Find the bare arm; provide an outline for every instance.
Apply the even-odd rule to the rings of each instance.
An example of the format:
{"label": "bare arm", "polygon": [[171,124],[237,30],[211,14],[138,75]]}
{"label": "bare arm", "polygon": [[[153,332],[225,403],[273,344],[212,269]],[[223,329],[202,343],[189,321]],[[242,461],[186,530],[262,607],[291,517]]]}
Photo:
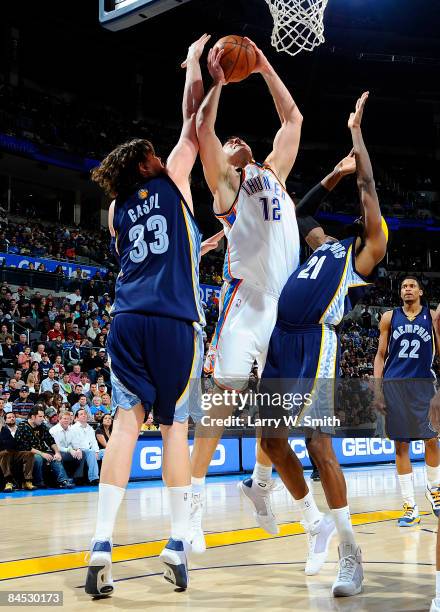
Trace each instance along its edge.
{"label": "bare arm", "polygon": [[115,201],[116,200],[113,200],[110,205],[109,209],[108,218],[108,225],[110,233],[112,237],[115,237],[115,232],[113,224],[114,215]]}
{"label": "bare arm", "polygon": [[383,377],[383,373],[389,337],[391,326],[391,320],[393,311],[386,311],[381,318],[379,329],[380,329],[380,335],[378,347],[374,362],[374,378],[379,379]]}
{"label": "bare arm", "polygon": [[186,76],[182,106],[183,124],[179,140],[167,160],[167,169],[169,174],[186,198],[190,200],[189,177],[198,153],[198,144],[195,125],[195,117],[204,96],[204,89],[199,60],[203,52],[204,47],[210,36],[205,34],[189,47],[187,58],[181,67],[186,67]]}
{"label": "bare arm", "polygon": [[104,448],[106,448],[107,444],[107,443],[103,434],[97,433],[96,436],[96,438],[99,444]]}
{"label": "bare arm", "polygon": [[436,354],[439,355],[440,351],[440,304],[439,304],[436,311],[432,310],[431,309],[431,314],[433,321],[433,325],[436,343]]}
{"label": "bare arm", "polygon": [[368,92],[364,92],[356,105],[356,111],[350,115],[348,125],[351,131],[357,167],[357,181],[361,202],[362,215],[365,227],[365,246],[356,257],[356,268],[362,274],[368,276],[386,254],[387,240],[382,228],[382,217],[376,190],[370,158],[362,136],[361,125],[364,107],[368,97]]}
{"label": "bare arm", "polygon": [[214,82],[210,90],[202,103],[197,115],[196,127],[200,148],[200,155],[207,184],[214,198],[214,210],[217,214],[221,214],[229,209],[238,188],[239,180],[238,175],[233,176],[221,143],[215,132],[215,127],[220,97],[225,80],[223,71],[220,65],[220,61],[223,51],[215,47],[210,50],[208,57],[208,67]]}
{"label": "bare arm", "polygon": [[206,240],[201,244],[201,256],[205,255],[206,254],[212,250],[217,248],[220,241],[224,236],[224,230],[222,230],[217,233]]}
{"label": "bare arm", "polygon": [[254,73],[261,73],[271,93],[281,124],[273,142],[273,149],[265,161],[274,171],[284,184],[294,164],[298,152],[303,118],[292,96],[261,50],[249,38],[244,39],[254,47],[257,57]]}

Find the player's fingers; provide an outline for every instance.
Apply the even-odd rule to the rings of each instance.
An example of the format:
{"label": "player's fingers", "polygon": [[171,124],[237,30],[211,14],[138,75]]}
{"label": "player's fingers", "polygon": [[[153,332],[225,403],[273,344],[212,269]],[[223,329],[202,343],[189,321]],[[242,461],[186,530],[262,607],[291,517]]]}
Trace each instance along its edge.
{"label": "player's fingers", "polygon": [[354,148],[352,148],[348,156],[349,157],[355,157],[355,153]]}
{"label": "player's fingers", "polygon": [[187,67],[187,60],[183,61],[181,64],[181,68],[183,69]]}

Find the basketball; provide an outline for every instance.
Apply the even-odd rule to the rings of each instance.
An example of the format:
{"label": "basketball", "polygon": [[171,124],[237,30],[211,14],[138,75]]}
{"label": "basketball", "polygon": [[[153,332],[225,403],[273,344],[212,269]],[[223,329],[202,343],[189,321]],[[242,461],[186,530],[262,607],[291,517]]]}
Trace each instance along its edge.
{"label": "basketball", "polygon": [[236,35],[230,35],[220,39],[215,46],[225,50],[220,62],[225,76],[226,82],[239,82],[245,79],[251,74],[255,67],[256,61],[256,54],[252,45],[245,42],[243,37]]}

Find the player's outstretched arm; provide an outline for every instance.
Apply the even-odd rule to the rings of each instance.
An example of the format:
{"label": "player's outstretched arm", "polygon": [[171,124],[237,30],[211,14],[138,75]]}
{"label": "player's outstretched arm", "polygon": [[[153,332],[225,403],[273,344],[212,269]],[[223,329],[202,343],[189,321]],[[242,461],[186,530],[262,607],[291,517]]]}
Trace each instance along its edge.
{"label": "player's outstretched arm", "polygon": [[382,217],[374,180],[372,167],[369,155],[362,136],[361,125],[364,109],[369,93],[365,91],[357,101],[355,112],[350,114],[348,125],[351,132],[356,160],[357,174],[357,181],[361,202],[362,215],[365,227],[365,246],[356,257],[356,267],[361,274],[369,275],[377,264],[382,260],[386,253],[387,239],[382,228]]}
{"label": "player's outstretched arm", "polygon": [[229,177],[231,170],[221,143],[215,132],[215,126],[222,89],[226,83],[223,71],[219,63],[224,51],[213,46],[208,55],[208,68],[213,80],[212,86],[202,103],[198,112],[196,122],[197,133],[200,149],[200,155],[207,184],[214,198],[214,209],[217,214],[221,214],[230,208],[236,193],[236,189]]}
{"label": "player's outstretched arm", "polygon": [[182,63],[182,67],[186,69],[186,76],[182,106],[183,122],[181,134],[178,142],[172,151],[167,161],[167,171],[176,184],[184,193],[189,191],[189,176],[195,162],[199,148],[196,131],[196,115],[204,96],[204,90],[200,64],[200,58],[210,35],[204,34],[189,47],[186,60]]}
{"label": "player's outstretched arm", "polygon": [[275,137],[272,151],[265,161],[274,171],[284,184],[294,164],[298,152],[303,118],[292,96],[261,50],[249,39],[245,37],[245,41],[254,47],[257,59],[254,73],[260,73],[263,77],[273,98],[281,123],[281,127]]}
{"label": "player's outstretched arm", "polygon": [[201,247],[201,256],[202,256],[213,250],[217,248],[220,241],[224,236],[224,230],[219,231],[219,232],[202,242]]}

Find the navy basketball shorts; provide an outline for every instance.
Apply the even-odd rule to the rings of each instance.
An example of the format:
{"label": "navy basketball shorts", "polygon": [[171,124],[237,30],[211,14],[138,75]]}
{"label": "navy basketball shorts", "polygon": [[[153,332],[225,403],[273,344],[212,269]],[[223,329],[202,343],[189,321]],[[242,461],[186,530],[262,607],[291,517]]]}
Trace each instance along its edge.
{"label": "navy basketball shorts", "polygon": [[431,439],[438,436],[429,423],[429,414],[430,402],[435,393],[435,388],[433,380],[421,379],[383,379],[383,390],[386,409],[385,422],[385,429],[387,437],[393,440],[409,442],[413,440]]}
{"label": "navy basketball shorts", "polygon": [[172,425],[173,421],[184,422],[191,416],[195,421],[201,419],[200,384],[200,376],[202,367],[203,349],[202,329],[199,325],[172,318],[132,313],[122,313],[116,315],[112,323],[107,344],[111,367],[112,397],[112,414],[119,408],[129,410],[140,403],[148,413],[153,408],[154,417],[161,425]]}
{"label": "navy basketball shorts", "polygon": [[[335,379],[339,369],[339,338],[333,326],[325,324],[313,324],[293,325],[278,321],[272,334],[260,389],[260,399],[260,418],[282,418],[286,415],[297,416],[295,427],[307,427],[333,433],[333,427],[325,425],[334,414]],[[270,402],[266,396],[270,395]]]}

